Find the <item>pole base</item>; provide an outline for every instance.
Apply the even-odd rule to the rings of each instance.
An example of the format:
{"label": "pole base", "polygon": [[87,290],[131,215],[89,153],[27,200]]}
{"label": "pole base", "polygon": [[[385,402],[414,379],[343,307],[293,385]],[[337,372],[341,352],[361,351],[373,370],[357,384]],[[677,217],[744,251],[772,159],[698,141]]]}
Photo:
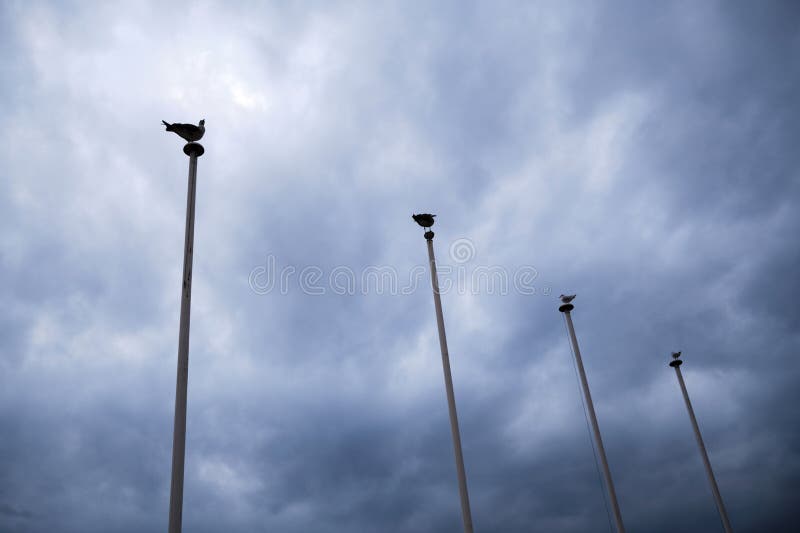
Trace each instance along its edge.
{"label": "pole base", "polygon": [[204,154],[204,147],[200,144],[195,142],[191,142],[186,144],[183,148],[184,153],[188,156],[194,156],[198,157]]}
{"label": "pole base", "polygon": [[563,313],[568,312],[569,312],[574,309],[574,307],[571,303],[567,303],[560,306],[559,306],[558,310]]}

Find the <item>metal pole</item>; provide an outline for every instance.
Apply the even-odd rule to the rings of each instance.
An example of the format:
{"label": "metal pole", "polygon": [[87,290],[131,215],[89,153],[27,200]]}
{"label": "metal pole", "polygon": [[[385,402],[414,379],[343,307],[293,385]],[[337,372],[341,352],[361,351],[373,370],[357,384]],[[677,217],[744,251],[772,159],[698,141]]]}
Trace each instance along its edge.
{"label": "metal pole", "polygon": [[587,380],[570,312],[574,307],[570,302],[560,306],[559,310],[564,314],[568,329],[579,374],[581,384],[586,402],[588,414],[601,463],[606,484],[618,533],[625,533],[625,530],[613,482],[607,460]]}
{"label": "metal pole", "polygon": [[188,362],[191,292],[193,252],[196,185],[197,158],[205,152],[201,144],[189,143],[184,146],[184,151],[190,158],[189,166],[183,271],[178,356],[174,423],[172,469],[168,533],[180,533],[182,528],[182,514],[186,428],[188,371]]}
{"label": "metal pole", "polygon": [[724,529],[726,533],[732,533],[732,529],[728,517],[710,462],[700,431],[688,394],[688,392],[680,370],[681,360],[677,358],[670,362],[670,366],[674,368],[684,399],[695,436],[710,484],[713,495],[722,523]]}
{"label": "metal pole", "polygon": [[459,488],[463,523],[465,533],[473,533],[473,528],[466,477],[459,430],[451,371],[444,324],[436,266],[433,247],[434,232],[429,230],[424,235],[426,239],[431,272],[431,276],[443,368],[449,412],[452,437],[453,441]]}

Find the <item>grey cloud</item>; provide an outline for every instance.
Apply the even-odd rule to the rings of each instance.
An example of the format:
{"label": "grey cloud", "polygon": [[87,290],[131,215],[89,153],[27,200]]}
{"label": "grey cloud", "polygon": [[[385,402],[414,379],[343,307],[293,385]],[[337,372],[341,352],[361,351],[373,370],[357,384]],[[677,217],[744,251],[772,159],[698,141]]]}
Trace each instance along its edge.
{"label": "grey cloud", "polygon": [[460,528],[457,491],[428,276],[410,295],[255,294],[247,277],[271,253],[281,265],[353,268],[388,265],[403,273],[427,263],[424,240],[409,215],[422,209],[438,213],[435,244],[440,266],[452,265],[449,243],[469,237],[478,252],[466,267],[533,265],[538,271],[536,295],[446,294],[443,299],[476,530],[485,531],[599,531],[610,527],[555,293],[577,291],[575,322],[626,524],[630,531],[715,531],[719,523],[667,356],[676,348],[686,353],[685,376],[736,531],[790,531],[798,516],[790,496],[797,489],[797,316],[795,305],[797,161],[797,16],[791,4],[506,4],[446,3],[247,5],[117,6],[3,5],[1,15],[3,55],[0,206],[7,222],[0,230],[0,529],[11,531],[146,531],[166,528],[186,164],[178,143],[159,130],[159,120],[208,121],[198,185],[184,522],[186,531],[446,531]]}

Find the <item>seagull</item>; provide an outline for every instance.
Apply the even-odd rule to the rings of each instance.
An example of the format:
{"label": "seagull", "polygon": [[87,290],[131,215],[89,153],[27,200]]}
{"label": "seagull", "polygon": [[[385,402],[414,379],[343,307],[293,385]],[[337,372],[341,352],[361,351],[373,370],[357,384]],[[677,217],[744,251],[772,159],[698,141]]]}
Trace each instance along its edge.
{"label": "seagull", "polygon": [[166,131],[175,133],[187,141],[192,142],[199,141],[203,136],[205,132],[205,125],[204,127],[205,119],[199,121],[199,125],[176,123],[171,124],[163,120],[162,119],[162,124],[166,126]]}
{"label": "seagull", "polygon": [[419,225],[425,228],[430,228],[434,223],[434,218],[436,215],[424,213],[422,214],[413,214],[412,217]]}
{"label": "seagull", "polygon": [[576,296],[576,294],[571,295],[567,295],[561,294],[559,297],[564,304],[567,304],[571,302]]}
{"label": "seagull", "polygon": [[678,359],[681,355],[682,352],[680,351],[676,352],[672,352],[672,355],[673,359]]}

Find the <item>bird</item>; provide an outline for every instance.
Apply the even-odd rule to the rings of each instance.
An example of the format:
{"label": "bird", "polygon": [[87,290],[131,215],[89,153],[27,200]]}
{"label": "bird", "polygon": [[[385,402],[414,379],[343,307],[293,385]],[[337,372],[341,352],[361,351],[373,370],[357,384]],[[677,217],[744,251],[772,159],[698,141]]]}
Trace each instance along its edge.
{"label": "bird", "polygon": [[682,352],[680,351],[676,352],[672,352],[672,358],[674,359],[678,359],[681,355]]}
{"label": "bird", "polygon": [[576,294],[571,295],[567,295],[561,294],[559,297],[564,304],[567,304],[571,302],[576,296]]}
{"label": "bird", "polygon": [[178,123],[174,123],[170,124],[162,119],[162,124],[166,126],[166,131],[175,133],[184,139],[189,142],[195,142],[200,140],[203,136],[205,132],[205,119],[199,121],[198,125]]}
{"label": "bird", "polygon": [[436,215],[424,213],[422,214],[412,214],[412,218],[421,226],[425,228],[430,228],[434,223],[434,218]]}

